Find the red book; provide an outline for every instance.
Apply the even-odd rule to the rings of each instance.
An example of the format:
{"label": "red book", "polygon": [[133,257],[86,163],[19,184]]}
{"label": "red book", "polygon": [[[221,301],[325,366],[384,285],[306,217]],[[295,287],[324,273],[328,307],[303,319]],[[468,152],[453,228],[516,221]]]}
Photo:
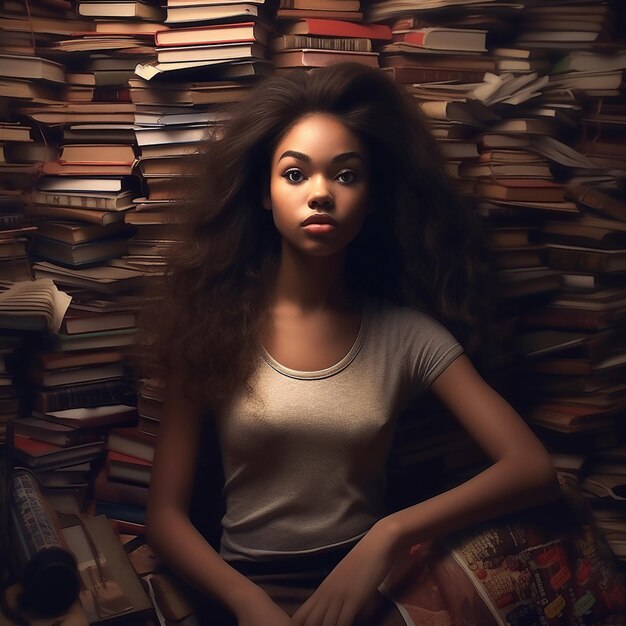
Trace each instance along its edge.
{"label": "red book", "polygon": [[439,50],[464,51],[474,51],[481,52],[485,51],[486,31],[473,29],[454,29],[438,27],[430,27],[426,28],[398,31],[393,32],[392,37],[394,42],[404,42],[415,46]]}
{"label": "red book", "polygon": [[314,18],[304,18],[291,24],[287,24],[281,28],[281,32],[285,34],[302,34],[324,36],[347,37],[353,37],[384,41],[390,41],[393,37],[389,26],[382,24],[363,24],[334,20]]}
{"label": "red book", "polygon": [[63,447],[15,434],[13,452],[17,461],[34,468],[45,467],[60,467],[72,465],[95,459],[102,449],[102,442],[85,443],[68,447]]}

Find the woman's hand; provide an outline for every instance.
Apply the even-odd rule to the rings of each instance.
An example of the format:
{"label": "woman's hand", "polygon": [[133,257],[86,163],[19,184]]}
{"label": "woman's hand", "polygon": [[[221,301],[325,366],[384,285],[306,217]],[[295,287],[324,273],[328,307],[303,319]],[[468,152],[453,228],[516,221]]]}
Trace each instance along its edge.
{"label": "woman's hand", "polygon": [[292,626],[353,626],[359,616],[363,617],[378,605],[381,597],[377,590],[388,574],[394,561],[396,550],[391,529],[385,520],[380,520],[337,565],[312,595],[294,614],[291,621]]}

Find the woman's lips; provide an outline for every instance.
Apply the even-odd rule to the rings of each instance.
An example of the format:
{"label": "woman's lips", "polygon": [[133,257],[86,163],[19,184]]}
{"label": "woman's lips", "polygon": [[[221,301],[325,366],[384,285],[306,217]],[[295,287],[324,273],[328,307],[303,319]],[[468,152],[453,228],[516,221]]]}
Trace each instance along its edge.
{"label": "woman's lips", "polygon": [[301,225],[306,232],[313,234],[322,234],[331,232],[338,226],[338,222],[334,218],[327,214],[313,214],[303,221]]}

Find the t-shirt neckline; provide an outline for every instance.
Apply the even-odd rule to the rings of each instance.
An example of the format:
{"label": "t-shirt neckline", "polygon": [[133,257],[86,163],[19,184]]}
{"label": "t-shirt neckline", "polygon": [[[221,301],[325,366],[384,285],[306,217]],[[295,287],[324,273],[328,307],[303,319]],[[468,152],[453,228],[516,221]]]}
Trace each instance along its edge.
{"label": "t-shirt neckline", "polygon": [[261,357],[272,369],[285,376],[296,379],[309,380],[323,379],[337,374],[348,367],[360,352],[364,342],[369,324],[370,314],[370,307],[369,302],[365,301],[363,305],[360,325],[356,339],[347,353],[336,364],[320,370],[310,371],[305,371],[292,369],[285,366],[280,363],[267,351],[263,345],[260,346]]}

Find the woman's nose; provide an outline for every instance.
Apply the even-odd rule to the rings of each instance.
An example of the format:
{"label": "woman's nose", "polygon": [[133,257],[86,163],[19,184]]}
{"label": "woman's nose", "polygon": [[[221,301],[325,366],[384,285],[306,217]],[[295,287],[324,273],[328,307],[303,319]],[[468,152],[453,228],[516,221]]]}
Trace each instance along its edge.
{"label": "woman's nose", "polygon": [[329,184],[325,177],[321,176],[311,178],[311,188],[308,203],[311,208],[331,208],[334,202],[334,199],[331,192]]}

